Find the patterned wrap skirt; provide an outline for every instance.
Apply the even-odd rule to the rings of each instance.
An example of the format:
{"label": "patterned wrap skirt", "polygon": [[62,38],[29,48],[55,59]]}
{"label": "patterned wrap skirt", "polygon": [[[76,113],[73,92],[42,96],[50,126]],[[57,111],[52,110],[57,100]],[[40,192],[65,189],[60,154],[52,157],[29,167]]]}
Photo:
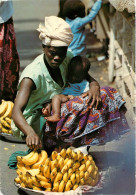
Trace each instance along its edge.
{"label": "patterned wrap skirt", "polygon": [[19,57],[17,51],[16,45],[16,41],[12,16],[7,22],[0,24],[0,101],[1,99],[14,101],[17,91],[17,86],[19,78],[19,72],[20,66]]}
{"label": "patterned wrap skirt", "polygon": [[130,130],[129,129],[128,124],[125,117],[125,112],[126,110],[124,106],[125,102],[119,93],[114,88],[108,87],[102,87],[100,91],[102,102],[98,109],[90,108],[89,103],[87,106],[86,102],[88,97],[83,98],[79,96],[61,105],[61,117],[60,121],[56,123],[46,122],[46,126],[44,128],[45,133],[43,141],[46,149],[49,149],[55,147],[66,147],[70,146],[79,147],[85,145],[97,145],[104,144],[110,141],[119,139],[122,133],[123,134]]}

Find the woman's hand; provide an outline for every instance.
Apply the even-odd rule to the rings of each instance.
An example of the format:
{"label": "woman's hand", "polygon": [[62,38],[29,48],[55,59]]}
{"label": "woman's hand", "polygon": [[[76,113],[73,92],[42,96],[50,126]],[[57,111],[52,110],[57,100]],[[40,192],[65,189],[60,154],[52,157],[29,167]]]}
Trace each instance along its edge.
{"label": "woman's hand", "polygon": [[33,131],[30,132],[30,130],[28,134],[26,137],[26,142],[27,146],[31,149],[36,149],[36,150],[41,148],[42,147],[42,143],[38,135]]}

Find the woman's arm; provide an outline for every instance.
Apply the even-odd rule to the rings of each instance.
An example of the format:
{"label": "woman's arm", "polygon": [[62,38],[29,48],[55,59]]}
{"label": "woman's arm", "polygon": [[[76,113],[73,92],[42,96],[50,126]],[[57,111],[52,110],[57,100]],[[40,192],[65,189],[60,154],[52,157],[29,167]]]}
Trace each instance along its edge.
{"label": "woman's arm", "polygon": [[88,95],[88,100],[87,104],[88,103],[91,101],[90,107],[91,107],[95,106],[96,110],[98,106],[101,101],[100,92],[100,86],[98,82],[92,77],[88,74],[86,79],[87,79],[90,84],[90,88],[88,92],[84,93],[87,95]]}
{"label": "woman's arm", "polygon": [[12,117],[15,124],[26,136],[26,143],[28,147],[33,148],[37,147],[41,147],[41,141],[39,137],[35,132],[33,128],[27,123],[23,115],[23,112],[26,106],[32,91],[33,90],[35,89],[35,85],[32,80],[28,78],[24,78],[21,82],[19,91],[16,98],[13,110]]}

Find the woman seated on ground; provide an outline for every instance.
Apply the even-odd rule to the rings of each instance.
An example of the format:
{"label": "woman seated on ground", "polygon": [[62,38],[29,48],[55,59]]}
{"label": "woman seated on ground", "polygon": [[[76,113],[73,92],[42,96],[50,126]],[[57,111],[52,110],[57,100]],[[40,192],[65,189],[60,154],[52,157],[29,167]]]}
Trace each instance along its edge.
{"label": "woman seated on ground", "polygon": [[[46,121],[42,115],[43,104],[53,98],[54,95],[61,93],[66,84],[67,66],[70,60],[74,56],[69,52],[67,50],[68,46],[72,40],[73,36],[69,25],[62,19],[54,16],[49,17],[45,17],[45,27],[40,24],[38,30],[40,33],[40,40],[41,38],[44,53],[37,57],[31,64],[26,67],[21,76],[19,84],[19,88],[14,105],[12,117],[14,122],[12,122],[12,129],[15,136],[21,137],[26,139],[26,143],[29,148],[40,148],[43,146],[49,153],[57,147],[68,147],[69,145],[78,146],[95,144],[94,143],[97,137],[101,143],[101,137],[107,141],[107,134],[111,135],[112,139],[114,133],[119,134],[127,128],[126,120],[124,120],[122,125],[122,119],[125,119],[124,114],[120,109],[125,102],[115,89],[109,87],[100,89],[99,85],[88,73],[86,78],[89,82],[89,90],[88,90],[85,98],[81,96],[75,98],[61,105],[61,120],[57,123],[51,123],[49,122],[45,124]],[[94,104],[98,105],[102,99],[102,109],[92,108]],[[49,105],[47,102],[46,106],[50,113]],[[89,104],[85,104],[87,100]]]}

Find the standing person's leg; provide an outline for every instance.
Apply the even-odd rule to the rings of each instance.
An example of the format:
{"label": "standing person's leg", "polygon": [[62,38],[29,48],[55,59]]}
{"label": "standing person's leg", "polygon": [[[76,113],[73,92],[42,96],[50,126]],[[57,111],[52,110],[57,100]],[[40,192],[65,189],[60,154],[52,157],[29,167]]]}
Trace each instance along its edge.
{"label": "standing person's leg", "polygon": [[52,114],[53,112],[52,116],[46,117],[45,118],[46,120],[52,122],[56,122],[60,120],[60,113],[61,107],[61,103],[63,103],[67,101],[68,101],[69,98],[67,96],[60,94],[59,95],[55,95],[52,100]]}
{"label": "standing person's leg", "polygon": [[14,101],[16,94],[17,90],[17,86],[19,78],[19,73],[20,65],[19,58],[16,46],[16,41],[14,29],[13,20],[11,17],[8,21],[2,24],[0,24],[0,84],[1,82],[0,89],[0,99],[9,100]]}

